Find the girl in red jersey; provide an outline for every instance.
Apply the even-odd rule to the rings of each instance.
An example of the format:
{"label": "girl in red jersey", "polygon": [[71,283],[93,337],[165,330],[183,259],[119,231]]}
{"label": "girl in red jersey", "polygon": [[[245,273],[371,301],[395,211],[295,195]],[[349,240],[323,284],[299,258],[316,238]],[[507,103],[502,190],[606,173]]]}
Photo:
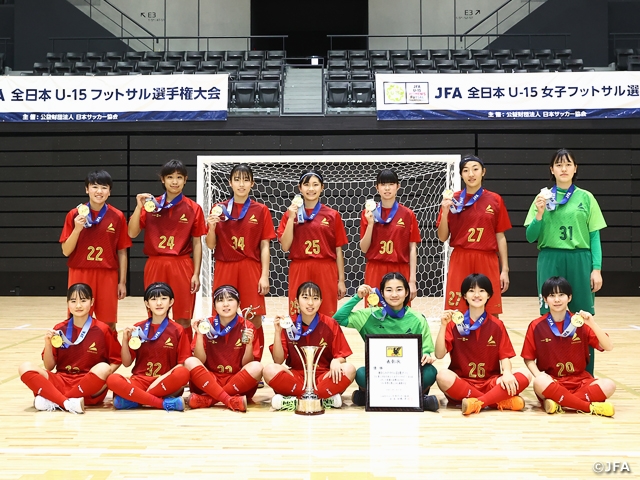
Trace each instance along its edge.
{"label": "girl in red jersey", "polygon": [[380,171],[376,179],[376,187],[381,200],[372,211],[365,208],[361,215],[361,234],[360,247],[366,258],[365,276],[364,283],[368,285],[378,285],[384,275],[390,272],[400,272],[405,278],[409,279],[410,295],[410,301],[416,297],[417,293],[416,275],[417,261],[417,245],[421,240],[420,233],[416,217],[412,210],[397,202],[396,197],[401,184],[395,171],[387,169]]}
{"label": "girl in red jersey", "polygon": [[239,294],[243,301],[243,306],[249,310],[244,316],[254,324],[261,352],[255,358],[260,362],[264,345],[264,332],[262,328],[262,317],[266,314],[265,297],[269,292],[270,241],[276,237],[270,212],[266,206],[249,198],[250,191],[254,184],[253,173],[249,165],[239,164],[232,169],[229,178],[229,183],[233,191],[233,198],[219,205],[219,213],[214,207],[207,219],[209,227],[205,242],[209,248],[214,250],[215,261],[213,291],[222,285],[237,285]]}
{"label": "girl in red jersey", "polygon": [[143,252],[149,257],[145,265],[144,276],[145,288],[156,282],[163,282],[170,285],[175,294],[173,313],[175,321],[183,326],[188,336],[192,338],[191,321],[195,304],[195,294],[201,285],[199,280],[202,256],[202,248],[201,237],[207,234],[203,212],[199,205],[182,194],[187,180],[187,169],[179,160],[170,160],[162,168],[159,176],[166,193],[157,198],[148,193],[141,193],[136,196],[136,207],[129,221],[128,232],[131,238],[136,238],[142,230],[146,229]]}
{"label": "girl in red jersey", "polygon": [[114,394],[113,404],[116,409],[133,409],[145,404],[156,409],[184,411],[184,402],[181,395],[183,388],[189,380],[189,372],[182,364],[191,354],[189,342],[183,328],[168,317],[169,311],[174,302],[174,293],[166,283],[153,283],[144,292],[144,304],[151,313],[150,318],[124,330],[121,352],[123,366],[128,367],[135,362],[130,379],[116,373],[108,377],[107,384]]}
{"label": "girl in red jersey", "polygon": [[37,410],[50,411],[61,409],[78,414],[84,413],[84,405],[94,405],[102,403],[107,393],[106,378],[121,365],[119,344],[106,324],[91,317],[89,313],[93,304],[93,293],[88,285],[80,283],[71,286],[67,294],[68,308],[72,315],[69,319],[57,325],[45,334],[43,355],[44,369],[27,361],[18,368],[21,379],[33,392],[35,397],[34,406]]}
{"label": "girl in red jersey", "polygon": [[320,203],[319,199],[324,187],[323,177],[318,171],[311,170],[301,175],[298,188],[302,195],[300,204],[296,198],[282,217],[277,234],[283,251],[289,253],[290,264],[289,269],[289,315],[293,317],[299,312],[295,292],[304,281],[312,281],[319,285],[325,296],[319,312],[330,317],[337,311],[337,303],[346,293],[344,269],[344,260],[342,248],[348,241],[342,219],[338,212]]}
{"label": "girl in red jersey", "polygon": [[525,363],[534,376],[533,388],[547,414],[563,413],[563,407],[595,415],[614,416],[614,406],[605,400],[613,395],[617,386],[611,379],[596,379],[586,370],[589,360],[589,347],[609,351],[613,348],[612,341],[597,323],[591,313],[582,310],[573,317],[567,306],[572,300],[572,287],[566,279],[557,276],[546,279],[541,288],[541,294],[549,308],[549,312],[535,320],[528,327],[522,352]]}
{"label": "girl in red jersey", "polygon": [[258,383],[262,377],[262,364],[254,359],[261,348],[255,336],[255,329],[252,323],[241,317],[238,313],[240,297],[236,288],[230,285],[221,285],[214,293],[214,306],[218,315],[204,320],[194,320],[193,327],[196,333],[192,344],[194,355],[185,361],[185,367],[190,370],[191,392],[188,401],[189,408],[207,408],[220,401],[233,411],[245,412],[247,405],[247,395],[250,399],[255,393]]}
{"label": "girl in red jersey", "polygon": [[440,389],[448,398],[462,402],[462,414],[467,415],[480,412],[483,407],[494,406],[501,410],[523,410],[525,405],[524,401],[519,395],[528,385],[531,380],[530,374],[524,370],[513,373],[510,358],[516,355],[503,323],[484,309],[493,292],[493,287],[488,277],[482,274],[474,273],[465,278],[462,283],[461,290],[468,309],[463,316],[459,311],[445,311],[441,318],[441,326],[436,340],[435,349],[436,358],[441,359],[449,352],[451,359],[449,368],[438,372],[436,380]]}
{"label": "girl in red jersey", "polygon": [[295,410],[297,399],[304,394],[304,366],[300,357],[295,349],[296,346],[314,346],[325,347],[318,361],[316,372],[316,395],[323,400],[324,408],[339,408],[342,404],[341,393],[345,391],[355,378],[356,371],[353,365],[346,363],[346,359],[352,352],[340,327],[334,320],[319,312],[323,300],[321,291],[318,285],[312,282],[305,282],[297,288],[296,298],[300,311],[288,329],[284,330],[281,325],[282,317],[276,317],[274,324],[275,334],[271,352],[275,363],[264,367],[264,380],[271,386],[276,394],[272,400],[272,407],[277,410]]}
{"label": "girl in red jersey", "polygon": [[481,159],[472,155],[464,157],[460,163],[460,172],[465,185],[463,190],[452,195],[450,191],[444,193],[437,225],[438,237],[443,243],[449,239],[450,246],[454,248],[449,265],[445,299],[445,309],[458,309],[464,312],[467,307],[465,302],[461,302],[462,294],[457,288],[466,276],[473,272],[483,273],[489,278],[492,284],[500,287],[491,298],[486,307],[487,312],[496,315],[502,313],[501,293],[506,292],[509,286],[508,248],[504,232],[512,227],[508,214],[500,195],[482,188],[482,181],[486,171]]}

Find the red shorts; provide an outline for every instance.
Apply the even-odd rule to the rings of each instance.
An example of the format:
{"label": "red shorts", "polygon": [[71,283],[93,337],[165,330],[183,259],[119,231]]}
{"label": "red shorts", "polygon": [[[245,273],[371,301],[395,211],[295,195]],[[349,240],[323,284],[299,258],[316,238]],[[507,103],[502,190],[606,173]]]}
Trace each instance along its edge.
{"label": "red shorts", "polygon": [[323,300],[319,310],[323,315],[332,316],[337,311],[338,291],[338,273],[336,260],[332,259],[314,259],[312,260],[295,260],[291,261],[289,269],[289,312],[292,317],[298,315],[298,305],[296,297],[297,290],[300,285],[308,281],[316,283],[320,288]]}
{"label": "red shorts", "polygon": [[[85,376],[81,374],[73,375],[69,375],[65,373],[51,372],[47,372],[49,380],[60,393],[69,398],[74,398],[78,397],[79,390],[76,388]],[[84,401],[85,405],[95,405],[103,403],[104,399],[108,393],[108,389],[105,384],[105,388],[95,397],[88,396],[84,397]]]}
{"label": "red shorts", "polygon": [[469,275],[473,273],[480,273],[486,275],[492,283],[493,290],[493,294],[486,304],[485,310],[493,315],[502,313],[502,306],[500,280],[500,272],[498,255],[494,252],[488,252],[459,248],[455,248],[451,256],[447,279],[445,302],[445,310],[458,310],[462,312],[466,312],[468,308],[467,304],[464,300],[460,291],[463,280]]}
{"label": "red shorts", "polygon": [[[225,262],[216,260],[214,270],[212,295],[214,290],[222,285],[232,285],[237,289],[240,295],[240,308],[242,309],[251,306],[255,315],[266,315],[265,301],[265,297],[258,293],[258,285],[262,272],[262,268],[260,263],[248,258],[237,262]],[[212,306],[212,314],[216,315],[215,308]]]}
{"label": "red shorts", "polygon": [[151,284],[157,282],[163,282],[168,284],[172,288],[175,298],[172,310],[172,318],[176,320],[192,318],[195,305],[195,294],[191,294],[191,282],[194,272],[194,267],[193,262],[190,256],[185,255],[181,256],[150,256],[146,263],[144,271],[144,281],[145,289]]}
{"label": "red shorts", "polygon": [[[492,377],[481,379],[460,378],[471,386],[479,391],[483,394],[485,394],[495,387],[497,385],[497,381],[500,376],[492,376]],[[445,393],[445,395],[451,404],[460,404],[462,399],[454,399]]]}
{"label": "red shorts", "polygon": [[97,319],[107,323],[117,323],[118,294],[118,271],[110,269],[83,269],[69,268],[68,281],[68,286],[78,283],[84,283],[89,285],[93,291],[94,304],[90,313]]}
{"label": "red shorts", "polygon": [[[409,264],[403,264],[392,262],[374,261],[367,261],[365,268],[364,283],[374,288],[379,288],[382,279],[387,273],[394,272],[400,272],[409,282],[410,276],[410,268]],[[369,306],[365,297],[365,307]],[[410,301],[408,305],[411,305]]]}

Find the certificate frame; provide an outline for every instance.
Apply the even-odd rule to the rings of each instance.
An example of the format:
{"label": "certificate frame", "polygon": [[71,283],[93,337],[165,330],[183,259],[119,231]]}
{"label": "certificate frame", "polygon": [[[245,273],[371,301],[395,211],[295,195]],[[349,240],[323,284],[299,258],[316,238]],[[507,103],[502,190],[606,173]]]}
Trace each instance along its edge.
{"label": "certificate frame", "polygon": [[420,362],[422,355],[422,335],[406,334],[397,335],[365,335],[365,365],[367,384],[366,402],[365,411],[384,411],[423,412],[422,375]]}

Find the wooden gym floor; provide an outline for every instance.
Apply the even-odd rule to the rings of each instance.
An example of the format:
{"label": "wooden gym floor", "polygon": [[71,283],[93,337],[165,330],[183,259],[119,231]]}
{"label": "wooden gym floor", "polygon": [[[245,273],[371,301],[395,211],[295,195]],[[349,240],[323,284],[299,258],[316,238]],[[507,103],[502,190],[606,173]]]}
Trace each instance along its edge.
{"label": "wooden gym floor", "polygon": [[[39,362],[44,331],[65,317],[65,298],[0,297],[0,422],[0,479],[172,479],[197,478],[246,479],[363,479],[481,478],[591,478],[595,462],[627,464],[631,478],[640,474],[640,381],[639,372],[640,320],[632,313],[640,310],[640,298],[597,298],[597,319],[614,341],[614,351],[596,354],[596,376],[612,378],[619,387],[612,398],[616,411],[614,419],[574,413],[547,415],[540,408],[530,387],[522,394],[528,403],[524,412],[486,411],[464,418],[459,409],[446,407],[443,394],[435,387],[431,390],[442,401],[439,413],[365,413],[364,408],[351,406],[350,399],[355,383],[344,393],[345,407],[311,418],[270,410],[271,388],[259,389],[246,414],[235,413],[220,407],[181,413],[155,410],[114,411],[110,392],[103,407],[89,408],[85,415],[39,412],[33,408],[33,394],[18,380],[17,367],[23,361]],[[528,323],[537,316],[537,299],[506,297],[504,320],[518,355]],[[119,327],[130,325],[146,317],[141,297],[121,300]],[[364,364],[364,344],[354,330],[344,330],[354,353],[348,360],[357,367]],[[277,313],[283,299],[270,299],[269,315]],[[272,343],[273,326],[265,325],[267,344]],[[520,356],[512,360],[515,368],[525,367]],[[447,358],[435,363],[440,370],[448,365]],[[435,339],[440,324],[431,323],[432,334]],[[265,353],[264,364],[271,362],[270,354]],[[414,304],[420,309],[421,299]]]}

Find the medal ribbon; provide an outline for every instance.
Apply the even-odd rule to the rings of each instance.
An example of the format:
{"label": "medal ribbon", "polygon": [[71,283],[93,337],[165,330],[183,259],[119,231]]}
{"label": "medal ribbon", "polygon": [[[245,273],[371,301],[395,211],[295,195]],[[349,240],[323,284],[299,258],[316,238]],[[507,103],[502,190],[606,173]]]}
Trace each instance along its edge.
{"label": "medal ribbon", "polygon": [[552,198],[547,201],[545,206],[547,211],[554,211],[557,207],[565,204],[568,202],[575,190],[575,186],[573,183],[566,192],[560,202],[556,202],[557,189],[557,185],[554,185],[551,190],[552,194]]}
{"label": "medal ribbon", "polygon": [[59,329],[57,333],[62,337],[63,343],[60,348],[67,348],[72,345],[77,345],[81,343],[84,339],[88,332],[92,324],[93,317],[89,316],[75,342],[70,342],[72,337],[74,328],[73,316],[71,316],[67,328],[66,335]]}
{"label": "medal ribbon", "polygon": [[183,197],[182,193],[175,197],[173,201],[169,203],[166,203],[166,197],[167,196],[166,192],[161,196],[160,203],[153,197],[148,198],[153,202],[156,207],[157,213],[163,209],[167,209],[171,208],[181,201]]}
{"label": "medal ribbon", "polygon": [[168,325],[170,320],[166,317],[161,323],[158,329],[151,339],[148,337],[151,323],[152,323],[152,318],[149,318],[144,325],[144,329],[138,326],[134,332],[132,332],[132,336],[138,336],[142,342],[153,341],[157,340],[162,334]]}
{"label": "medal ribbon", "polygon": [[469,310],[464,315],[464,319],[462,323],[457,325],[456,326],[460,335],[463,336],[469,336],[470,332],[478,329],[483,323],[486,319],[487,315],[486,311],[479,317],[475,321],[473,325],[470,325],[471,322]]}
{"label": "medal ribbon", "polygon": [[216,315],[213,320],[213,324],[210,323],[208,318],[206,321],[212,325],[212,328],[210,332],[206,334],[207,338],[214,339],[219,337],[226,336],[235,326],[239,317],[237,313],[234,318],[227,326],[222,329],[221,328],[220,320],[219,315]]}
{"label": "medal ribbon", "polygon": [[576,328],[571,322],[571,314],[567,310],[563,324],[563,332],[561,333],[559,332],[556,324],[551,314],[548,314],[547,321],[549,325],[552,332],[555,336],[564,337],[572,336],[575,332]]}
{"label": "medal ribbon", "polygon": [[390,223],[393,219],[399,207],[397,200],[393,205],[386,220],[382,220],[382,207],[381,202],[378,202],[373,212],[372,212],[374,217],[374,221],[378,223],[386,224]]}
{"label": "medal ribbon", "polygon": [[313,212],[309,215],[306,214],[306,210],[304,207],[304,205],[297,210],[297,220],[300,225],[306,221],[312,221],[320,211],[322,205],[319,201],[312,211]]}
{"label": "medal ribbon", "polygon": [[461,198],[457,201],[455,197],[452,198],[453,204],[450,208],[450,212],[454,214],[460,213],[463,209],[472,205],[478,200],[483,193],[484,190],[482,186],[469,200],[466,204],[465,202],[466,194],[466,188],[461,191],[459,198]]}
{"label": "medal ribbon", "polygon": [[84,228],[89,228],[94,225],[100,223],[107,212],[108,208],[106,202],[103,206],[99,212],[97,217],[93,220],[92,217],[90,203],[85,204],[89,207],[90,211],[86,218]]}
{"label": "medal ribbon", "polygon": [[233,217],[232,215],[234,203],[233,197],[228,201],[228,206],[226,207],[222,204],[218,204],[222,208],[223,214],[226,218],[235,221],[242,220],[245,216],[249,208],[251,202],[248,198],[243,205],[240,214],[238,218]]}
{"label": "medal ribbon", "polygon": [[378,296],[381,305],[383,306],[381,310],[382,314],[381,318],[375,317],[382,321],[388,316],[392,318],[398,319],[403,318],[406,312],[406,307],[402,308],[398,311],[393,310],[385,301],[381,293],[377,287],[374,291]]}
{"label": "medal ribbon", "polygon": [[302,315],[300,314],[298,315],[293,327],[286,330],[288,338],[292,341],[298,341],[302,336],[307,336],[313,332],[317,326],[319,322],[319,315],[317,312],[315,316],[305,332],[302,331]]}

